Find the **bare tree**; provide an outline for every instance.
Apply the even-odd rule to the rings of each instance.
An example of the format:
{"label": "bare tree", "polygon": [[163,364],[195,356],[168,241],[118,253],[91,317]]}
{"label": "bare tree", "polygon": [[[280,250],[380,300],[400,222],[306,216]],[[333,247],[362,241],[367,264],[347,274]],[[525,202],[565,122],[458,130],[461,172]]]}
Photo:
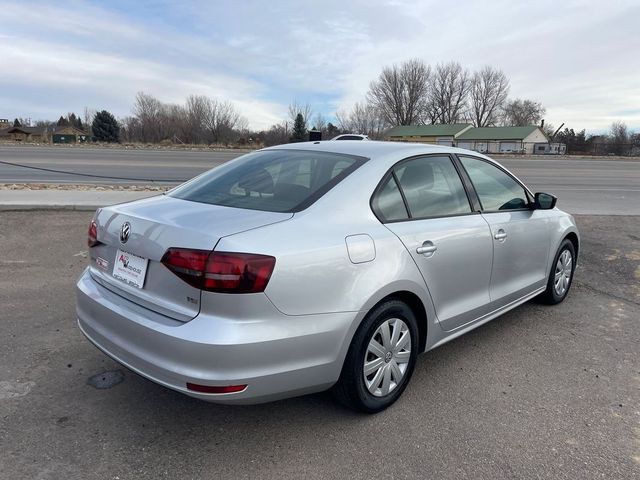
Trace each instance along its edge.
{"label": "bare tree", "polygon": [[185,120],[185,110],[183,106],[175,104],[162,104],[159,113],[159,125],[158,132],[160,141],[174,143],[185,143],[182,134],[185,130],[184,126]]}
{"label": "bare tree", "polygon": [[305,129],[308,129],[308,124],[311,119],[313,112],[310,104],[308,103],[300,104],[295,98],[291,103],[288,108],[288,113],[290,124],[291,129],[295,123],[297,115],[300,114],[302,115],[304,122]]}
{"label": "bare tree", "polygon": [[137,117],[133,116],[128,116],[123,118],[118,119],[118,123],[120,126],[120,138],[122,142],[129,143],[139,141],[141,136],[141,130],[140,123]]}
{"label": "bare tree", "polygon": [[421,60],[413,59],[400,64],[384,68],[377,79],[371,82],[367,96],[367,102],[376,108],[386,123],[394,126],[420,123],[424,114],[428,98],[430,71],[430,67]]}
{"label": "bare tree", "polygon": [[342,111],[336,112],[336,118],[340,129],[346,132],[365,134],[372,138],[377,139],[382,138],[384,132],[388,125],[381,113],[372,103],[357,102],[350,111],[346,112]]}
{"label": "bare tree", "polygon": [[620,155],[627,153],[629,149],[630,137],[629,131],[627,125],[622,121],[614,121],[610,128],[609,143],[611,144],[609,150],[613,153]]}
{"label": "bare tree", "polygon": [[629,142],[629,133],[627,125],[622,121],[616,121],[611,124],[610,130],[610,138],[612,143],[616,143],[623,144]]}
{"label": "bare tree", "polygon": [[513,100],[507,101],[503,109],[503,114],[502,123],[506,126],[526,126],[539,124],[546,110],[541,103],[526,99],[515,99]]}
{"label": "bare tree", "polygon": [[428,107],[427,110],[427,118],[434,123],[452,124],[461,120],[466,112],[468,95],[471,84],[471,78],[468,71],[456,62],[449,62],[449,63],[437,65],[432,76]]}
{"label": "bare tree", "polygon": [[316,128],[317,130],[321,132],[325,132],[327,127],[327,121],[323,114],[319,112],[313,117],[312,127]]}
{"label": "bare tree", "polygon": [[235,129],[239,126],[246,128],[247,122],[233,104],[228,101],[220,101],[216,99],[209,99],[204,119],[204,125],[211,137],[211,140],[215,143],[226,143],[231,140]]}
{"label": "bare tree", "polygon": [[56,122],[48,120],[37,120],[33,122],[32,121],[34,127],[43,127],[50,128],[55,127],[56,123]]}
{"label": "bare tree", "polygon": [[484,66],[480,71],[475,72],[471,81],[470,92],[470,117],[471,121],[475,127],[482,127],[495,125],[498,121],[501,110],[507,99],[509,88],[509,82],[506,76],[502,71],[489,66]]}
{"label": "bare tree", "polygon": [[154,97],[143,92],[138,92],[134,103],[133,112],[140,125],[140,140],[143,142],[158,142],[162,139],[160,129],[160,118],[162,105],[160,101]]}
{"label": "bare tree", "polygon": [[248,123],[232,102],[213,99],[204,96],[192,95],[188,97],[184,105],[166,104],[150,95],[140,92],[136,97],[132,117],[123,119],[124,134],[123,138],[128,141],[185,143],[228,143],[240,137],[240,131],[246,130]]}
{"label": "bare tree", "polygon": [[97,110],[86,106],[84,108],[83,121],[84,127],[86,131],[91,132],[91,126],[94,118],[97,112]]}
{"label": "bare tree", "polygon": [[545,135],[551,140],[553,140],[553,136],[556,130],[556,127],[551,123],[547,122],[540,125],[540,127]]}
{"label": "bare tree", "polygon": [[288,123],[286,121],[281,124],[276,124],[271,126],[269,130],[264,133],[264,142],[265,146],[270,146],[283,144],[289,142],[290,132]]}
{"label": "bare tree", "polygon": [[204,143],[206,140],[205,121],[209,106],[209,100],[206,96],[198,95],[190,95],[186,101],[184,109],[184,115],[183,130],[182,134],[184,138],[184,142],[193,144]]}

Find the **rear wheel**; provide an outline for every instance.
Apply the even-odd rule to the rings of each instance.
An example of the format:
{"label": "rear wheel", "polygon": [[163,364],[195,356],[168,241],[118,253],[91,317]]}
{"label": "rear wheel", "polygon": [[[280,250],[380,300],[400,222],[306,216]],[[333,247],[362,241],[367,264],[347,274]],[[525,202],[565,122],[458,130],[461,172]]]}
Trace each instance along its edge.
{"label": "rear wheel", "polygon": [[558,250],[554,259],[548,281],[546,290],[541,294],[540,299],[545,303],[553,305],[562,302],[566,297],[571,287],[575,265],[575,249],[571,240],[565,239]]}
{"label": "rear wheel", "polygon": [[402,393],[412,374],[415,365],[419,343],[417,322],[412,310],[403,302],[396,300],[389,300],[379,305],[367,315],[355,335],[346,357],[340,378],[334,389],[335,395],[340,402],[351,408],[369,413],[379,412],[394,403]]}

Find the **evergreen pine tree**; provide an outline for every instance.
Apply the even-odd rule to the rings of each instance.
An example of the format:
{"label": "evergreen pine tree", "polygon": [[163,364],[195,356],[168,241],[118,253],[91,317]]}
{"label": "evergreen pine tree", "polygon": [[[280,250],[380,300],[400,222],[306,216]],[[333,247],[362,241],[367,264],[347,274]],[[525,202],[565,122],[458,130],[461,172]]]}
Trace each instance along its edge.
{"label": "evergreen pine tree", "polygon": [[340,133],[338,128],[330,122],[329,122],[327,126],[327,131],[328,137],[332,137],[336,136]]}
{"label": "evergreen pine tree", "polygon": [[15,118],[13,123],[13,127],[22,127],[21,123],[20,122],[17,118]]}
{"label": "evergreen pine tree", "polygon": [[120,129],[118,123],[115,118],[110,112],[103,110],[95,115],[92,125],[93,134],[99,141],[112,142],[119,142],[119,131]]}
{"label": "evergreen pine tree", "polygon": [[58,121],[57,122],[57,126],[67,126],[68,124],[67,120],[61,115]]}
{"label": "evergreen pine tree", "polygon": [[307,136],[306,123],[302,114],[298,113],[295,119],[293,130],[293,141],[298,142],[305,141]]}

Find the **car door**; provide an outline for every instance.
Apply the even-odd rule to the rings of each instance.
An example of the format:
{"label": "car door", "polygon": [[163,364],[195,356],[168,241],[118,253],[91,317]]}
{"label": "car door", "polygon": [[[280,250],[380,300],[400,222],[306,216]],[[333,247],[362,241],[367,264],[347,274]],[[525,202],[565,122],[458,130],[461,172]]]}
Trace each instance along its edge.
{"label": "car door", "polygon": [[482,215],[490,226],[493,245],[493,260],[490,293],[493,309],[509,304],[545,285],[547,277],[546,267],[549,248],[549,221],[544,211],[533,209],[530,195],[517,179],[495,164],[487,160],[470,156],[458,155],[459,159],[474,188],[482,209]]}
{"label": "car door", "polygon": [[410,158],[396,164],[381,183],[372,200],[373,211],[401,241],[412,256],[424,279],[433,301],[439,322],[445,330],[452,330],[474,320],[488,312],[490,300],[489,293],[492,259],[492,242],[489,228],[482,216],[471,207],[465,188],[451,157],[439,154]]}

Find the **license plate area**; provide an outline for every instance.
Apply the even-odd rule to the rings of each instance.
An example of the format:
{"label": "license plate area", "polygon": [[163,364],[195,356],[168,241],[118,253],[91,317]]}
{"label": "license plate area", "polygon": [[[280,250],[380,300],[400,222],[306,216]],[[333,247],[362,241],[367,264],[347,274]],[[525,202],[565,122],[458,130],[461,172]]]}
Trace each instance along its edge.
{"label": "license plate area", "polygon": [[114,265],[112,276],[122,282],[139,289],[143,288],[148,265],[148,259],[118,249],[115,256]]}

